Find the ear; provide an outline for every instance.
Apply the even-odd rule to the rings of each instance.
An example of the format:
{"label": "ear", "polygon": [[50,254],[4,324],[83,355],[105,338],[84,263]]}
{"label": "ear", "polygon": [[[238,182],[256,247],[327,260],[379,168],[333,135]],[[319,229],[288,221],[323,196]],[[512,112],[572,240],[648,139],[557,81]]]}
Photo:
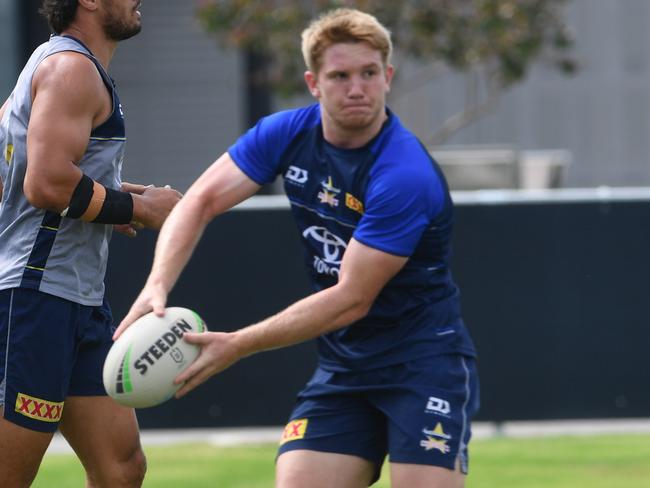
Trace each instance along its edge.
{"label": "ear", "polygon": [[306,71],[304,74],[304,79],[308,88],[310,92],[314,98],[319,99],[321,95],[320,90],[318,86],[317,75],[310,71]]}
{"label": "ear", "polygon": [[98,4],[99,0],[78,0],[79,6],[86,9],[90,11],[94,11],[98,9]]}
{"label": "ear", "polygon": [[385,78],[386,88],[387,88],[386,92],[390,91],[391,84],[394,74],[394,69],[393,65],[388,64],[385,70]]}

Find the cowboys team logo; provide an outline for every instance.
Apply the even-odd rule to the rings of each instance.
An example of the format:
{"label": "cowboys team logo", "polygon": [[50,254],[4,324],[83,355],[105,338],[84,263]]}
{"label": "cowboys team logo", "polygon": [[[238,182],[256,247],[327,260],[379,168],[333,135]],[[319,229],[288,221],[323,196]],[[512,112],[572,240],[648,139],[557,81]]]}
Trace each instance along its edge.
{"label": "cowboys team logo", "polygon": [[320,203],[325,203],[332,207],[337,207],[339,204],[339,200],[335,197],[342,191],[339,189],[334,187],[332,182],[332,178],[330,175],[326,181],[322,181],[321,185],[324,189],[318,193],[318,196]]}
{"label": "cowboys team logo", "polygon": [[434,449],[445,455],[450,452],[450,447],[446,442],[451,439],[451,436],[445,433],[441,424],[442,423],[437,423],[434,429],[432,430],[424,428],[421,432],[425,435],[426,439],[420,441],[420,446],[429,451]]}
{"label": "cowboys team logo", "polygon": [[338,277],[339,273],[339,269],[343,255],[347,247],[347,243],[324,227],[312,226],[303,231],[303,237],[310,241],[316,241],[322,250],[319,256],[314,256],[313,266],[317,273]]}

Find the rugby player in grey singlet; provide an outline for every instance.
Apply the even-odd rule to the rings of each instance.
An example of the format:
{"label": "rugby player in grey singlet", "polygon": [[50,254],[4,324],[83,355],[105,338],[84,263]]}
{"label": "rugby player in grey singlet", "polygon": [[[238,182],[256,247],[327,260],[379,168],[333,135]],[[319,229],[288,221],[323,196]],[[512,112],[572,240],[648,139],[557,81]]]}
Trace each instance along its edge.
{"label": "rugby player in grey singlet", "polygon": [[22,191],[27,163],[26,137],[32,102],[31,95],[32,78],[40,63],[50,55],[64,51],[76,51],[89,57],[95,64],[112,96],[113,112],[107,121],[92,131],[85,155],[78,164],[83,173],[107,187],[119,190],[121,181],[120,173],[124,154],[125,136],[123,117],[119,100],[111,79],[101,65],[81,42],[66,36],[52,36],[49,42],[42,45],[33,53],[21,75],[13,92],[1,123],[4,138],[2,149],[6,174],[3,179],[4,191],[0,216],[0,289],[20,287],[35,289],[85,305],[101,305],[104,293],[104,278],[112,226],[95,224],[73,219],[64,219],[52,212],[31,206]]}

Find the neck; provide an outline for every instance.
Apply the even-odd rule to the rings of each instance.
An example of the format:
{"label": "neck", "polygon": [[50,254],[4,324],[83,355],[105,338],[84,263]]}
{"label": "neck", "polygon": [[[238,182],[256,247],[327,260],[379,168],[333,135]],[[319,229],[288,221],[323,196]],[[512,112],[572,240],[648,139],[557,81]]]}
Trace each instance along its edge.
{"label": "neck", "polygon": [[380,132],[384,123],[388,117],[385,108],[381,111],[380,115],[368,126],[357,128],[344,127],[340,125],[330,117],[321,107],[321,114],[323,129],[323,136],[327,142],[337,147],[345,149],[353,149],[365,146],[370,141]]}
{"label": "neck", "polygon": [[117,42],[107,39],[103,33],[94,32],[89,29],[84,29],[77,26],[71,26],[60,34],[62,35],[68,35],[77,39],[86,45],[91,52],[99,61],[103,67],[107,70],[117,47]]}

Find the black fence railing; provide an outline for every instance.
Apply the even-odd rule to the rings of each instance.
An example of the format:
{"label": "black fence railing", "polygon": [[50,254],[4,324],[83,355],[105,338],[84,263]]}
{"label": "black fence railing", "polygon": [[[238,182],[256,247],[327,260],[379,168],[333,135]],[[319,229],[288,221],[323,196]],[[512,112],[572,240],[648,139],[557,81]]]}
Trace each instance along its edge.
{"label": "black fence railing", "polygon": [[[650,197],[646,198],[575,198],[547,200],[459,198],[452,270],[461,289],[464,315],[478,348],[482,403],[479,419],[495,421],[534,419],[646,417],[650,411],[650,390],[647,377],[650,370]],[[287,207],[229,212],[208,227],[194,256],[170,297],[169,305],[190,307],[202,315],[212,330],[234,330],[277,311],[310,292],[302,265],[302,250]],[[315,346],[311,343],[251,356],[208,382],[184,399],[138,412],[143,428],[216,427],[284,424],[296,394],[310,375],[315,364]],[[144,232],[136,240],[114,237],[106,284],[116,320],[122,318],[145,280],[152,258],[156,234]]]}

